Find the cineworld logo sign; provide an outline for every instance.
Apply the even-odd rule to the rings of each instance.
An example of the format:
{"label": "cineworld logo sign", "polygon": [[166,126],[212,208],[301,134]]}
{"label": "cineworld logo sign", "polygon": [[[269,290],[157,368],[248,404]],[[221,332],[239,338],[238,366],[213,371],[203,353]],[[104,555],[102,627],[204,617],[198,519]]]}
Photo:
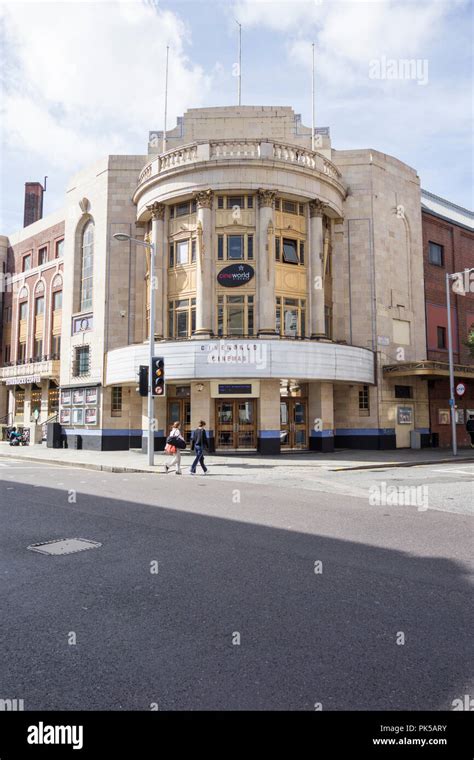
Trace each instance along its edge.
{"label": "cineworld logo sign", "polygon": [[222,269],[217,275],[217,280],[220,285],[226,287],[236,287],[245,284],[251,280],[254,275],[254,271],[253,267],[247,264],[233,264]]}

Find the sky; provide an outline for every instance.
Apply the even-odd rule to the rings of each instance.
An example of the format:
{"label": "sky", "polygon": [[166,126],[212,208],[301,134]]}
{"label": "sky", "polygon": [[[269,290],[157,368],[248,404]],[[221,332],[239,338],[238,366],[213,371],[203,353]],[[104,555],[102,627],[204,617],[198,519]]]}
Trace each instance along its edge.
{"label": "sky", "polygon": [[[350,0],[215,0],[211,2],[160,0],[33,1],[26,3],[0,1],[0,234],[11,234],[22,227],[24,182],[47,180],[44,215],[61,208],[70,175],[108,154],[146,154],[149,130],[163,129],[166,46],[170,45],[168,124],[170,130],[188,107],[236,105],[238,30],[236,19],[242,24],[242,104],[247,105],[288,105],[302,115],[303,124],[311,125],[312,42],[315,46],[316,96],[316,126],[330,126],[332,146],[337,149],[371,148],[393,155],[418,170],[423,188],[467,208],[472,208],[472,165],[473,91],[472,66],[473,3],[468,0]],[[402,60],[415,60],[416,67],[406,72]]]}

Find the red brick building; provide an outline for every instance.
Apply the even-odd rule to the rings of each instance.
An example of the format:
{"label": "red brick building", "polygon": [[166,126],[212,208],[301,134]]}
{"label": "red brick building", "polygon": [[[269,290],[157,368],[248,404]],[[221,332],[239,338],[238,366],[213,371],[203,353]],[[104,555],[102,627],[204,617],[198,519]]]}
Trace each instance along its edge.
{"label": "red brick building", "polygon": [[13,235],[0,238],[0,254],[5,285],[1,304],[0,373],[2,415],[0,425],[3,429],[15,423],[16,427],[28,426],[37,417],[39,425],[52,418],[59,408],[59,374],[61,343],[63,276],[64,214],[60,212],[37,220]]}
{"label": "red brick building", "polygon": [[465,271],[474,268],[474,214],[467,210],[422,190],[422,219],[426,321],[427,359],[426,373],[429,391],[430,429],[437,439],[441,448],[451,446],[451,435],[449,411],[448,333],[446,295],[446,273],[465,273],[451,288],[451,318],[453,341],[453,358],[455,366],[455,385],[462,383],[466,388],[463,396],[456,395],[457,417],[457,438],[459,446],[467,446],[471,442],[465,427],[467,416],[471,410],[474,416],[474,359],[466,343],[468,334],[474,322],[474,271],[470,275]]}

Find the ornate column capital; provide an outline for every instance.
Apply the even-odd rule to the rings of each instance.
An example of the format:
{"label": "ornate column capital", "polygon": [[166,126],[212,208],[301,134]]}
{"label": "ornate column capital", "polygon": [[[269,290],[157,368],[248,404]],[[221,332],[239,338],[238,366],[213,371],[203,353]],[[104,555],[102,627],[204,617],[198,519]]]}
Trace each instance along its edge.
{"label": "ornate column capital", "polygon": [[196,193],[195,197],[197,208],[205,208],[212,209],[214,195],[213,190],[209,189],[204,191],[200,191]]}
{"label": "ornate column capital", "polygon": [[154,203],[146,207],[151,212],[152,220],[158,220],[163,221],[165,213],[165,205],[157,202]]}
{"label": "ornate column capital", "polygon": [[264,189],[259,189],[257,192],[258,204],[259,208],[266,207],[274,208],[276,193],[273,191]]}
{"label": "ornate column capital", "polygon": [[319,199],[314,199],[309,202],[309,209],[311,218],[316,217],[321,217],[325,214],[326,204]]}

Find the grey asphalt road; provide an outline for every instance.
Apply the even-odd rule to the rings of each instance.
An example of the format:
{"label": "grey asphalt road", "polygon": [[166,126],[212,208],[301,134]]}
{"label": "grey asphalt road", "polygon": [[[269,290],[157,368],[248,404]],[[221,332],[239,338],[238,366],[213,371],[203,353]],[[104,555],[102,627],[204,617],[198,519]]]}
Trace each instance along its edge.
{"label": "grey asphalt road", "polygon": [[[24,699],[25,709],[164,710],[313,710],[317,704],[324,710],[450,710],[454,700],[472,692],[470,635],[473,620],[469,576],[473,521],[466,512],[473,483],[464,475],[447,471],[451,465],[367,473],[326,473],[317,490],[207,476],[184,477],[137,474],[122,475],[28,463],[0,463],[0,648],[0,699]],[[428,481],[434,502],[441,492],[455,497],[422,510],[413,505],[374,505],[369,502],[367,489],[382,479],[401,485]],[[100,548],[64,556],[45,556],[26,549],[32,543],[77,536],[102,543]]]}

